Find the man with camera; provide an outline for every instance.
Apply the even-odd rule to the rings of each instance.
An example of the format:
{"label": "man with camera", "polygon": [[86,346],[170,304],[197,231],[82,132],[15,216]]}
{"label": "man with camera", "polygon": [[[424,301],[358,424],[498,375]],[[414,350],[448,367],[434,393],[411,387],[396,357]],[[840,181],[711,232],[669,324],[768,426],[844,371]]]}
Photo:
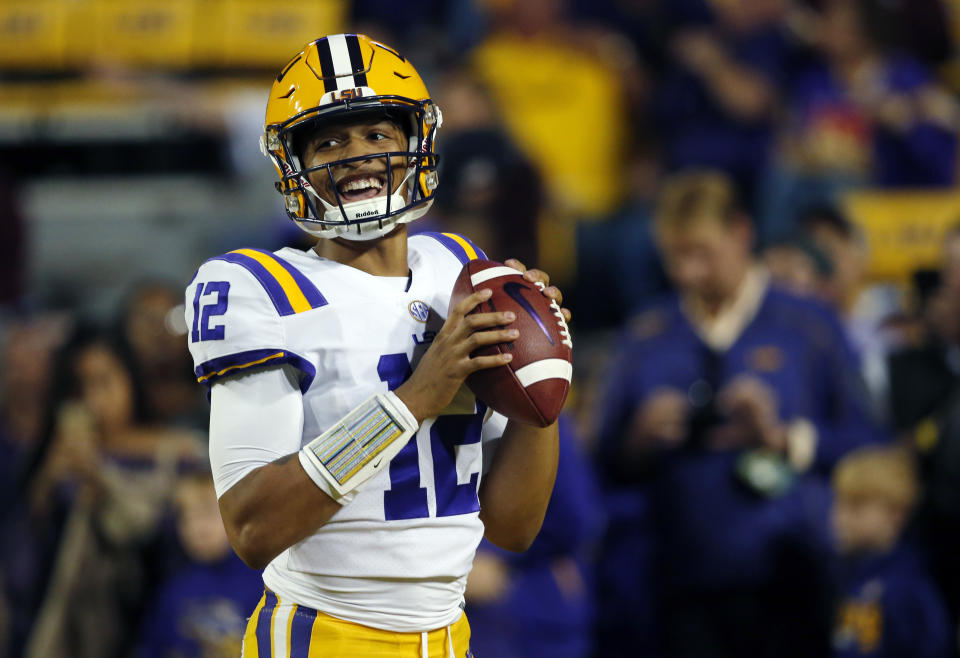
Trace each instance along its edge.
{"label": "man with camera", "polygon": [[850,449],[880,438],[867,415],[868,404],[856,360],[836,317],[824,305],[772,288],[764,270],[752,259],[753,229],[738,203],[732,183],[723,174],[703,171],[680,174],[664,185],[654,220],[659,249],[676,292],[638,315],[628,326],[608,386],[599,447],[608,483],[646,499],[643,540],[652,559],[642,571],[655,594],[652,609],[663,616],[650,626],[662,630],[667,655],[674,657],[822,655],[828,641],[829,617],[827,579],[818,556],[828,548],[826,478],[835,462]]}

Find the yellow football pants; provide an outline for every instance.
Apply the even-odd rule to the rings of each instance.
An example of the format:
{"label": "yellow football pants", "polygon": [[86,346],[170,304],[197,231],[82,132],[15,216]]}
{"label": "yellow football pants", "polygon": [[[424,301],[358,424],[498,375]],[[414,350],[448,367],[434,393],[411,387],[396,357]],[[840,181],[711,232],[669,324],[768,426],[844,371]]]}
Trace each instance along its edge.
{"label": "yellow football pants", "polygon": [[267,590],[248,621],[244,637],[242,658],[473,658],[469,648],[470,628],[465,614],[450,626],[422,633],[399,633],[377,629],[341,620],[312,609],[282,602],[274,592]]}

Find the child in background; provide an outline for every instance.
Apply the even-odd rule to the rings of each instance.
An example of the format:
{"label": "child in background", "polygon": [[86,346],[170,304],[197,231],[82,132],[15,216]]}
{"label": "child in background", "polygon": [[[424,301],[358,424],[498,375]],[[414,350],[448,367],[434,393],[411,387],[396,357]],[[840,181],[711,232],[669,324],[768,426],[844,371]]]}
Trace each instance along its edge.
{"label": "child in background", "polygon": [[186,566],[158,589],[158,595],[144,618],[137,658],[234,658],[239,655],[248,611],[253,609],[263,590],[259,572],[246,567],[230,547],[220,516],[212,478],[210,471],[193,471],[181,476],[175,489],[175,503],[177,530],[187,561]]}
{"label": "child in background", "polygon": [[843,559],[839,589],[840,599],[833,643],[836,658],[851,658],[855,656],[932,658],[951,656],[949,620],[943,602],[919,558],[902,535],[918,496],[917,474],[911,456],[903,450],[889,447],[867,447],[849,454],[836,467],[833,477],[835,496],[833,522],[838,549]]}

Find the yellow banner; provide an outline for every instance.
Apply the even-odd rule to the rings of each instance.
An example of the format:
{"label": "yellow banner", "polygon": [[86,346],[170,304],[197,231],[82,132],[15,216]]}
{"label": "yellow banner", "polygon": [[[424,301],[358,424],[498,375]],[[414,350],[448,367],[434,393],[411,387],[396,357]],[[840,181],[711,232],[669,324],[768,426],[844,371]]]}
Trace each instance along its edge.
{"label": "yellow banner", "polygon": [[0,67],[22,70],[42,69],[47,70],[64,68],[66,55],[66,30],[68,19],[68,6],[61,0],[4,0],[0,5]]}
{"label": "yellow banner", "polygon": [[0,0],[0,70],[82,70],[91,66],[177,70],[223,68],[255,68],[278,69],[306,43],[323,35],[345,30],[349,5],[346,0]]}
{"label": "yellow banner", "polygon": [[903,281],[917,268],[939,267],[943,236],[946,230],[960,223],[960,191],[950,189],[943,191],[862,191],[846,195],[843,204],[852,221],[862,228],[870,249],[869,273],[873,278]]}
{"label": "yellow banner", "polygon": [[83,57],[85,50],[95,64],[121,64],[135,67],[185,69],[191,65],[194,24],[199,4],[194,0],[95,0],[86,18],[91,39],[88,43],[78,34],[77,57]]}
{"label": "yellow banner", "polygon": [[342,32],[345,28],[348,6],[345,0],[272,0],[268,3],[261,0],[206,0],[203,15],[198,22],[199,32],[196,41],[199,64],[214,67],[262,67],[279,69],[308,42],[327,34]]}

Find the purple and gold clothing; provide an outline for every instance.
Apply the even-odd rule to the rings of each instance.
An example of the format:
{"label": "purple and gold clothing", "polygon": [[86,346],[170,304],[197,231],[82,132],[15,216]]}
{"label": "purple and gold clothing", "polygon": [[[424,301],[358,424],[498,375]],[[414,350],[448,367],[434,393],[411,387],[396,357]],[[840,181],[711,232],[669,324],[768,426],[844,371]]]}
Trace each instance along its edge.
{"label": "purple and gold clothing", "polygon": [[917,555],[904,544],[889,553],[852,559],[845,566],[842,586],[842,597],[839,603],[833,640],[835,658],[892,658],[906,656],[913,658],[937,658],[950,656],[951,625],[944,603]]}
{"label": "purple and gold clothing", "polygon": [[[689,623],[710,632],[728,633],[730,641],[710,639],[710,644],[728,646],[728,651],[701,655],[778,655],[780,641],[793,641],[782,630],[775,636],[770,624],[784,620],[804,621],[790,612],[795,600],[819,598],[826,575],[816,567],[829,548],[828,522],[829,498],[824,477],[840,457],[851,449],[880,438],[867,415],[867,396],[859,380],[857,363],[836,317],[820,305],[767,286],[745,283],[743,288],[757,291],[734,302],[743,310],[729,322],[706,328],[691,319],[690,306],[675,294],[640,315],[632,322],[614,359],[601,430],[599,451],[611,496],[626,492],[643,500],[636,522],[645,526],[637,533],[621,532],[605,547],[610,554],[650,556],[638,572],[652,581],[645,585],[659,593],[652,608],[678,624],[687,623],[671,610],[692,614]],[[693,418],[682,446],[652,452],[645,463],[632,462],[624,449],[636,411],[655,393],[666,388],[681,392],[693,399],[721,391],[733,380],[746,375],[762,381],[776,397],[781,422],[815,428],[808,471],[794,475],[794,483],[779,495],[764,495],[746,485],[739,471],[745,449],[711,449],[704,438],[711,426],[725,421],[707,416]],[[727,611],[730,620],[717,626],[718,613]],[[700,646],[671,655],[698,655]],[[736,644],[747,637],[757,639],[753,644]],[[823,622],[824,645],[829,622]],[[663,627],[663,623],[648,623],[649,628]],[[764,630],[746,631],[757,624]]]}

